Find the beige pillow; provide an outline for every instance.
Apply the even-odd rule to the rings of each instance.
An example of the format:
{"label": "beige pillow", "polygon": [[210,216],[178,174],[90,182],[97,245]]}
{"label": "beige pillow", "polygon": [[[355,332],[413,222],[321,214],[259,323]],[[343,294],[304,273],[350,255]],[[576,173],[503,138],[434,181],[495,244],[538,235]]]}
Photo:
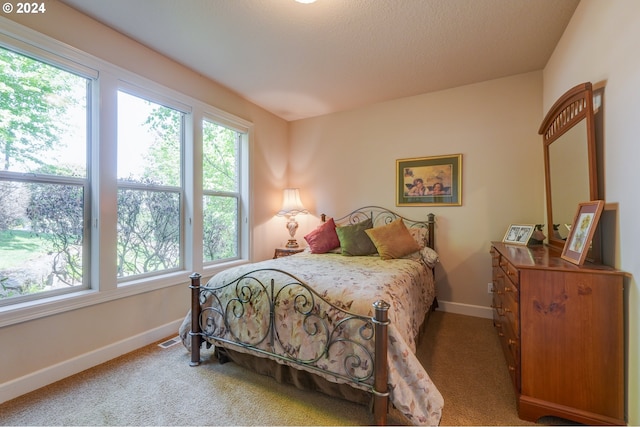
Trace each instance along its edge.
{"label": "beige pillow", "polygon": [[372,228],[365,231],[375,246],[382,260],[400,258],[417,251],[421,249],[420,245],[416,241],[406,227],[402,219],[398,219],[384,226]]}

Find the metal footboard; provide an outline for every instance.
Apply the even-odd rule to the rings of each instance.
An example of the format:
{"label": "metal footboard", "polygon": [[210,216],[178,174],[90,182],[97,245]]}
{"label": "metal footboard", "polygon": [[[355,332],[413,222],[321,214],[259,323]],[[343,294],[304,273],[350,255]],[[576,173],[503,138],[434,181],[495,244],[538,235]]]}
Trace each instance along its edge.
{"label": "metal footboard", "polygon": [[389,304],[381,300],[373,303],[374,317],[368,317],[354,314],[329,302],[292,274],[276,269],[259,269],[244,274],[231,282],[210,286],[201,284],[201,274],[195,273],[190,276],[191,300],[191,366],[200,365],[200,350],[203,343],[207,342],[217,346],[247,350],[308,371],[327,374],[342,382],[367,391],[373,395],[375,424],[386,425],[389,401],[387,356],[388,346]]}

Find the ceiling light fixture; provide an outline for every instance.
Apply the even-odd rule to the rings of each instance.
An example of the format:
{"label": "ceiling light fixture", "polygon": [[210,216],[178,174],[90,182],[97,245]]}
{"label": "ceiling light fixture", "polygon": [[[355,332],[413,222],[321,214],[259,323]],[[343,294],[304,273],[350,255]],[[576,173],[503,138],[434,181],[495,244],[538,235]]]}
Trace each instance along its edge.
{"label": "ceiling light fixture", "polygon": [[294,0],[297,2],[305,4],[310,4],[315,2],[317,0]]}

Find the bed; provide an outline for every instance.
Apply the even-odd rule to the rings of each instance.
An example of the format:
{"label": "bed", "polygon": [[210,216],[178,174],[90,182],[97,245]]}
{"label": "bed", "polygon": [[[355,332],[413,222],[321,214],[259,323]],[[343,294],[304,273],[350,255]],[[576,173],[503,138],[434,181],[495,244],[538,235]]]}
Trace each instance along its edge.
{"label": "bed", "polygon": [[389,402],[413,425],[439,425],[443,403],[442,397],[415,355],[418,340],[429,312],[437,306],[433,269],[438,260],[434,247],[434,215],[430,213],[425,221],[411,220],[385,208],[368,205],[338,219],[322,217],[323,223],[305,237],[310,246],[304,251],[291,256],[235,267],[216,274],[204,286],[198,273],[190,275],[191,308],[179,330],[184,344],[191,352],[191,366],[199,365],[201,347],[213,348],[221,362],[231,360],[256,371],[303,388],[309,388],[359,403],[372,404],[375,424],[386,424]]}

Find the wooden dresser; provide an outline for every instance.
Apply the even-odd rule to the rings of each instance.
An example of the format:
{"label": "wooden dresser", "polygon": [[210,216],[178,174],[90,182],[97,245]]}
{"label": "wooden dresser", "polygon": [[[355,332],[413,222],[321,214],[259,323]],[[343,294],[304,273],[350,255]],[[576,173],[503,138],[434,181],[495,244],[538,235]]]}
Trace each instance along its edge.
{"label": "wooden dresser", "polygon": [[519,246],[493,242],[492,247],[494,324],[498,332],[517,397],[519,418],[533,422],[543,416],[556,416],[590,425],[609,424],[625,424],[624,341],[623,318],[623,273],[609,267],[586,263],[580,267],[565,261],[546,246]]}

